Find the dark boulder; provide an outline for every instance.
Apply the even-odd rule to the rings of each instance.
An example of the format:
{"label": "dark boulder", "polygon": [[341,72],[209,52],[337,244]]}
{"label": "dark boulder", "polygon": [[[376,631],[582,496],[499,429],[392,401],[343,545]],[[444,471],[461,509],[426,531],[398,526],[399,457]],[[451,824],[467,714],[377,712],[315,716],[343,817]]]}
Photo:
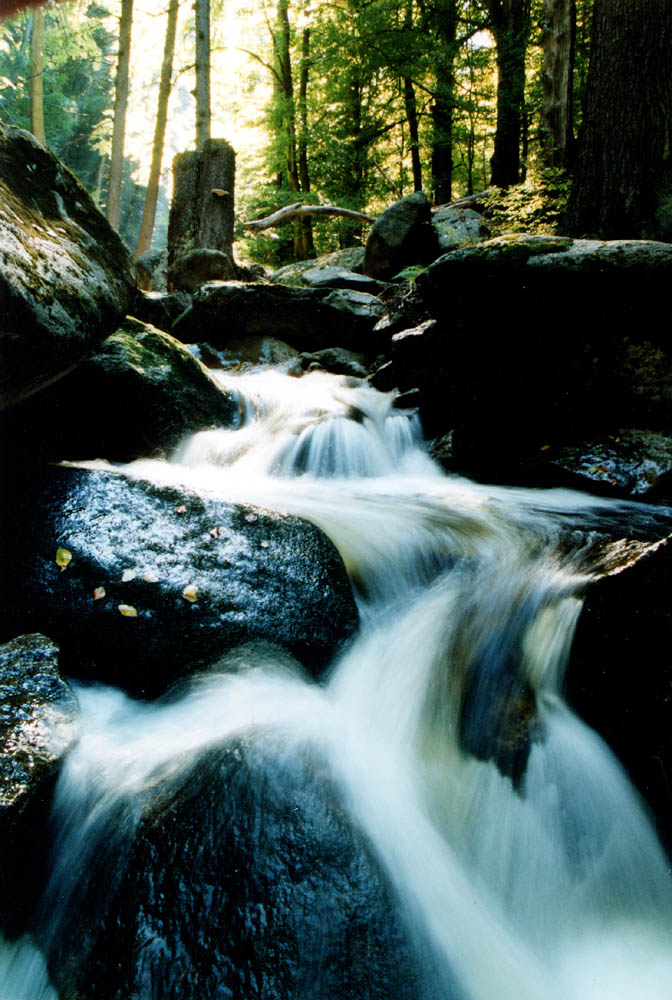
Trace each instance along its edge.
{"label": "dark boulder", "polygon": [[358,615],[343,564],[333,545],[319,529],[298,518],[202,497],[189,491],[155,485],[110,472],[57,467],[35,472],[22,483],[17,481],[5,513],[2,560],[13,571],[3,579],[3,632],[43,630],[60,643],[62,668],[66,674],[109,682],[141,694],[157,694],[178,678],[209,664],[228,649],[255,638],[283,644],[309,669],[318,674],[358,626]]}
{"label": "dark boulder", "polygon": [[298,356],[303,370],[322,369],[331,373],[359,378],[367,377],[367,360],[365,356],[342,348],[328,348],[321,351],[310,353],[305,352]]}
{"label": "dark boulder", "polygon": [[156,291],[144,291],[138,288],[130,309],[132,316],[142,322],[155,327],[166,332],[170,332],[174,324],[185,311],[191,306],[192,298],[187,292],[175,292],[169,293]]}
{"label": "dark boulder", "polygon": [[668,850],[672,852],[672,655],[672,612],[670,606],[670,589],[672,581],[672,544],[667,540],[629,567],[595,582],[589,588],[572,647],[566,681],[567,695],[571,705],[611,746],[655,816],[659,832]]}
{"label": "dark boulder", "polygon": [[449,252],[461,245],[480,242],[490,237],[490,230],[482,215],[473,209],[456,207],[449,205],[444,205],[432,210],[432,224],[438,237],[440,253]]}
{"label": "dark boulder", "polygon": [[207,343],[189,345],[189,350],[210,368],[242,371],[263,366],[287,366],[298,357],[298,350],[273,336],[236,338],[230,341],[223,347],[217,350]]}
{"label": "dark boulder", "polygon": [[672,318],[672,305],[664,290],[672,273],[672,245],[642,242],[601,243],[560,238],[511,236],[460,249],[441,257],[417,278],[416,289],[434,324],[409,324],[409,330],[398,331],[389,349],[393,367],[386,377],[401,390],[417,387],[422,391],[421,415],[428,437],[455,431],[454,447],[464,472],[498,478],[511,466],[545,448],[612,432],[614,427],[637,427],[666,432],[672,422],[672,352],[665,333]]}
{"label": "dark boulder", "polygon": [[137,282],[138,289],[150,292],[166,292],[167,284],[167,275],[168,255],[167,250],[148,250],[135,259]]}
{"label": "dark boulder", "polygon": [[0,329],[0,407],[11,406],[65,374],[115,328],[128,310],[135,287],[134,267],[123,243],[74,176],[27,132],[7,125],[0,125],[0,314],[2,321]]}
{"label": "dark boulder", "polygon": [[366,245],[363,271],[365,275],[383,281],[391,280],[408,265],[428,264],[440,254],[438,237],[432,225],[430,204],[423,192],[415,192],[392,205],[377,219],[372,228]]}
{"label": "dark boulder", "polygon": [[230,340],[246,337],[274,337],[285,341],[298,350],[317,350],[339,344],[352,349],[371,350],[376,339],[371,331],[384,310],[377,297],[356,291],[309,288],[298,288],[282,285],[234,282],[212,282],[201,287],[195,294],[192,308],[174,325],[173,334],[185,342],[196,342],[205,339],[216,348],[225,347]]}
{"label": "dark boulder", "polygon": [[44,831],[56,780],[66,754],[78,734],[79,713],[77,701],[68,684],[58,674],[58,647],[43,635],[24,635],[0,646],[0,858],[0,925],[5,933],[16,933],[24,928],[40,887],[44,860]]}
{"label": "dark boulder", "polygon": [[[152,1000],[197,1000],[217,997],[246,1000],[347,1000],[450,998],[456,995],[445,980],[437,990],[438,971],[415,948],[389,881],[360,830],[345,810],[340,791],[321,756],[314,748],[258,735],[207,751],[179,777],[159,786],[146,805],[133,841],[121,866],[106,865],[69,917],[49,958],[51,975],[61,994],[73,1000]],[[102,905],[94,887],[104,882],[108,894]]]}
{"label": "dark boulder", "polygon": [[177,258],[170,268],[168,278],[171,289],[185,291],[191,293],[206,282],[216,280],[232,280],[238,277],[232,255],[230,253],[212,249],[198,248]]}
{"label": "dark boulder", "polygon": [[236,425],[240,418],[238,401],[231,393],[225,392],[208,371],[183,345],[165,333],[127,317],[124,325],[111,336],[84,362],[50,388],[11,411],[5,423],[5,432],[25,444],[26,450],[53,459],[102,459],[126,462],[141,456],[164,454],[190,433],[211,427]]}

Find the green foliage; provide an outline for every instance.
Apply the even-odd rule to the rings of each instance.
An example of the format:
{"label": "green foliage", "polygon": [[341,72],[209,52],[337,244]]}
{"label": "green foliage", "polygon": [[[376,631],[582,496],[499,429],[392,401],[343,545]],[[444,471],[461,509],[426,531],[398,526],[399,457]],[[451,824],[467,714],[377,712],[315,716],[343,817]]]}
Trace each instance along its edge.
{"label": "green foliage", "polygon": [[567,204],[571,182],[568,175],[556,170],[549,170],[540,171],[540,176],[504,190],[495,188],[488,197],[483,210],[494,236],[505,233],[556,234]]}

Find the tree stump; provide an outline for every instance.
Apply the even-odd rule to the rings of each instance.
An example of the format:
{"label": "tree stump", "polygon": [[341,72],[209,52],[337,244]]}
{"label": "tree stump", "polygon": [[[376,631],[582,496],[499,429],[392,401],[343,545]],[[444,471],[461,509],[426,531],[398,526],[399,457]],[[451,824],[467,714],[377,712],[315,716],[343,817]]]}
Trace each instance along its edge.
{"label": "tree stump", "polygon": [[[195,251],[205,249],[218,251],[223,254],[233,271],[233,257],[232,252],[234,217],[235,151],[224,139],[209,139],[201,152],[190,151],[176,155],[173,162],[174,189],[169,218],[168,239],[168,287],[170,291],[175,287],[172,278],[176,264]],[[231,277],[229,273],[221,277]]]}

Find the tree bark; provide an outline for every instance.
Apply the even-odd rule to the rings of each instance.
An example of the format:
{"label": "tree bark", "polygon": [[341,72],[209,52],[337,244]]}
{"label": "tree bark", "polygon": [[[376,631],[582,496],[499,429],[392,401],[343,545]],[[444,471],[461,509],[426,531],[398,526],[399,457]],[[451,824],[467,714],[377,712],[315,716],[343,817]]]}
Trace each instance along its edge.
{"label": "tree bark", "polygon": [[211,59],[210,44],[210,0],[195,0],[196,58],[196,147],[199,151],[203,149],[211,134],[210,63]]}
{"label": "tree bark", "polygon": [[505,187],[519,182],[521,172],[520,149],[522,116],[524,104],[525,82],[525,62],[530,23],[530,0],[487,0],[487,6],[490,13],[492,29],[496,41],[498,78],[497,91],[497,120],[493,155],[491,163],[491,185]]}
{"label": "tree bark", "polygon": [[[301,56],[299,79],[299,98],[298,102],[299,120],[298,145],[298,173],[300,190],[305,194],[310,193],[311,185],[308,161],[308,89],[310,66],[310,53],[311,31],[310,27],[305,27],[302,33]],[[312,227],[312,220],[310,216],[305,216],[300,220],[299,239],[299,247],[301,254],[301,259],[307,259],[315,256],[315,251]]]}
{"label": "tree bark", "polygon": [[570,164],[573,140],[573,76],[576,18],[576,0],[544,0],[542,45],[543,51],[542,85],[543,93],[541,113],[540,138],[543,161],[547,166],[567,169]]}
{"label": "tree bark", "polygon": [[44,38],[45,30],[44,11],[42,7],[37,7],[32,14],[31,47],[30,52],[30,110],[31,130],[36,139],[44,145],[46,141],[44,121],[43,86],[44,74]]}
{"label": "tree bark", "polygon": [[433,200],[438,204],[450,202],[452,195],[453,147],[453,125],[455,98],[455,72],[454,65],[457,48],[457,35],[458,13],[456,0],[442,0],[436,11],[436,30],[438,42],[436,51],[435,64],[436,91],[431,110],[432,120],[432,151],[431,156]]}
{"label": "tree bark", "polygon": [[[604,238],[672,238],[669,188],[672,177],[672,0],[594,0],[591,54],[576,168],[565,221],[566,232],[578,235],[590,234]],[[666,182],[668,186],[667,218],[659,211]]]}
{"label": "tree bark", "polygon": [[173,160],[174,188],[169,217],[168,238],[169,270],[177,259],[195,249],[212,249],[232,254],[234,213],[235,154],[231,146],[222,139],[209,139],[201,152],[191,151],[179,154]]}
{"label": "tree bark", "polygon": [[114,228],[119,229],[120,215],[126,117],[129,89],[129,76],[133,7],[133,0],[122,0],[119,39],[119,46],[115,90],[115,102],[107,204],[107,218]]}
{"label": "tree bark", "polygon": [[157,113],[149,178],[145,201],[142,223],[135,255],[137,257],[150,249],[155,220],[158,197],[170,91],[175,44],[178,10],[178,0],[170,0],[159,89]]}

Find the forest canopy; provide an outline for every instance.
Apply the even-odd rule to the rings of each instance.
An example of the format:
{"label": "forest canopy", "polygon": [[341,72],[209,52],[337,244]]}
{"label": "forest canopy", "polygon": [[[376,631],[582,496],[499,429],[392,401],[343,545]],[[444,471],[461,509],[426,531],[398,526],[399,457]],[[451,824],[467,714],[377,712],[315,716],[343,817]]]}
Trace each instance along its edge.
{"label": "forest canopy", "polygon": [[[73,170],[132,247],[165,246],[172,155],[201,144],[207,134],[228,139],[237,151],[237,215],[240,220],[260,217],[292,203],[334,204],[371,215],[413,190],[424,190],[437,205],[489,188],[493,215],[528,231],[567,230],[577,235],[671,237],[669,168],[672,72],[672,0],[391,0],[197,0],[156,0],[140,7],[131,0],[66,0],[18,11],[0,24],[0,118],[32,130]],[[238,228],[248,256],[272,265],[359,242],[362,224],[342,217],[253,234]],[[564,209],[573,183],[568,215]]]}

